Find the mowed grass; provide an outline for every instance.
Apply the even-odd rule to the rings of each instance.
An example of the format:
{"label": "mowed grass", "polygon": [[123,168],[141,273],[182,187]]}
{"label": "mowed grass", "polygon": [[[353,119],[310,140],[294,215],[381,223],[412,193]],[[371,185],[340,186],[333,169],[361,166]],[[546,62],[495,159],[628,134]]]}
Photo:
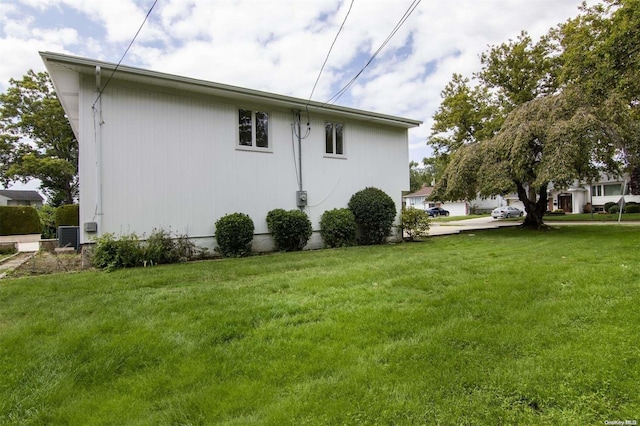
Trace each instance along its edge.
{"label": "mowed grass", "polygon": [[0,281],[0,424],[182,424],[264,425],[461,424],[592,424],[640,418],[640,227],[608,225],[567,227],[545,232],[504,229],[433,238],[419,243],[270,255],[103,273],[95,272]]}
{"label": "mowed grass", "polygon": [[603,221],[613,222],[622,221],[640,221],[640,213],[623,213],[622,215],[609,213],[594,213],[593,215],[590,213],[579,213],[577,214],[553,215],[547,215],[543,217],[544,222],[573,221],[592,221],[596,222]]}

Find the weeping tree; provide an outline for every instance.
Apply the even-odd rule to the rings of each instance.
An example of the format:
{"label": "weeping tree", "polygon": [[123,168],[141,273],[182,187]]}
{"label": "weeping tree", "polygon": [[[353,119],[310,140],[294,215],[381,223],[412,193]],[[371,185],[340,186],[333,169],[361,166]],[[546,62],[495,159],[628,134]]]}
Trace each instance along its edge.
{"label": "weeping tree", "polygon": [[547,193],[550,186],[567,187],[576,181],[589,181],[597,178],[603,169],[613,174],[619,171],[619,164],[616,160],[617,145],[614,141],[621,138],[624,130],[613,123],[599,117],[600,112],[581,105],[578,97],[562,93],[534,99],[521,105],[508,114],[500,131],[493,138],[464,146],[457,150],[437,190],[449,199],[473,198],[478,194],[485,196],[515,192],[524,205],[527,215],[522,226],[535,229],[543,227],[543,216],[547,208]]}
{"label": "weeping tree", "polygon": [[[443,93],[443,103],[434,117],[435,122],[429,142],[439,154],[448,153],[449,163],[432,196],[445,200],[467,199],[516,192],[527,213],[523,226],[536,229],[543,226],[543,215],[547,207],[547,192],[551,186],[565,188],[578,181],[590,182],[604,172],[613,175],[632,170],[639,165],[640,131],[638,85],[639,76],[638,44],[621,43],[620,52],[606,54],[624,33],[634,41],[640,33],[639,0],[609,0],[606,4],[591,8],[582,7],[582,15],[556,28],[535,44],[525,32],[516,40],[492,48],[481,56],[482,71],[474,75],[476,87],[469,87],[469,80],[456,75]],[[582,66],[573,59],[583,54],[589,59]]]}

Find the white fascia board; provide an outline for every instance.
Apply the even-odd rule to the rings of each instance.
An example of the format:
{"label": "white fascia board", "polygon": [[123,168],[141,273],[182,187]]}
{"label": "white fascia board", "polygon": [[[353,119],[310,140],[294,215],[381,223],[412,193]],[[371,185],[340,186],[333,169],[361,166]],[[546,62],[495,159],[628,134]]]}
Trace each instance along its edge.
{"label": "white fascia board", "polygon": [[[312,101],[308,102],[303,99],[201,80],[121,65],[117,69],[116,75],[118,79],[133,81],[188,91],[201,93],[243,101],[277,106],[283,108],[299,110],[308,110],[330,115],[347,117],[358,120],[384,124],[396,127],[411,128],[419,126],[422,121],[339,106]],[[68,55],[49,52],[39,52],[48,70],[53,62],[75,70],[80,73],[91,74],[95,73],[95,67],[100,66],[102,70],[103,85],[107,81],[115,68],[117,64]]]}

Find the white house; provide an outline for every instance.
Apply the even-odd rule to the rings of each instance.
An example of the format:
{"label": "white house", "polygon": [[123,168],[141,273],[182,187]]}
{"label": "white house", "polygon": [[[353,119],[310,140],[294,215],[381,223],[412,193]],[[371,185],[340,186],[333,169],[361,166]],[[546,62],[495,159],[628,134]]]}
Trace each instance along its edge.
{"label": "white house", "polygon": [[430,186],[424,186],[420,189],[412,193],[403,196],[405,207],[410,208],[416,208],[425,210],[432,207],[440,207],[448,211],[451,216],[463,216],[469,214],[469,205],[465,200],[460,201],[444,202],[427,200],[434,188]]}
{"label": "white house", "polygon": [[593,206],[594,212],[600,212],[604,210],[604,205],[610,202],[617,203],[624,197],[625,203],[632,202],[640,203],[640,194],[630,194],[628,189],[627,180],[623,177],[609,177],[603,174],[600,180],[590,185],[585,183],[572,185],[571,187],[563,189],[551,189],[549,192],[549,205],[548,209],[551,211],[561,209],[566,213],[582,213],[585,209],[585,205],[590,204]]}
{"label": "white house", "polygon": [[523,211],[525,211],[524,203],[518,199],[518,195],[514,193],[493,196],[484,198],[479,196],[470,203],[471,205],[470,210],[479,213],[489,213],[494,209],[498,207],[511,206],[518,208]]}
{"label": "white house", "polygon": [[[399,212],[402,202],[402,191],[409,188],[408,157],[408,129],[421,125],[420,121],[332,105],[120,65],[114,73],[115,64],[48,52],[40,53],[79,143],[80,220],[82,245],[105,233],[124,234],[128,233],[149,234],[155,227],[189,235],[199,246],[213,247],[214,222],[226,214],[236,212],[248,213],[255,225],[254,250],[268,250],[271,246],[265,217],[274,208],[294,209],[300,207],[308,214],[316,231],[322,214],[328,210],[345,207],[353,193],[370,186],[380,188],[393,198]],[[321,240],[315,231],[310,246],[319,245]]]}
{"label": "white house", "polygon": [[[583,213],[587,204],[592,204],[595,213],[604,211],[604,205],[609,202],[618,203],[624,194],[625,203],[632,202],[640,203],[640,194],[629,194],[626,177],[619,177],[615,178],[602,175],[600,179],[592,184],[576,182],[568,188],[556,189],[550,183],[548,191],[548,210],[552,211],[560,209],[568,214]],[[482,210],[488,210],[500,206],[514,206],[524,211],[524,205],[518,198],[517,194],[508,194],[503,196],[499,196],[483,199],[478,198],[472,202],[473,207]]]}
{"label": "white house", "polygon": [[12,190],[0,189],[0,205],[7,206],[26,206],[41,207],[44,201],[43,197],[36,191],[32,190]]}

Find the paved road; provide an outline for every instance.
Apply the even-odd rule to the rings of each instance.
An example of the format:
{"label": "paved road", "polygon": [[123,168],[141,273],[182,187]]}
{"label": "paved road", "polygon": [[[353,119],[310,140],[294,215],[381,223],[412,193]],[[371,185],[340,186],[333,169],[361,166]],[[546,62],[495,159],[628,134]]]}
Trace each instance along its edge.
{"label": "paved road", "polygon": [[[431,226],[429,232],[429,236],[446,235],[455,234],[466,231],[486,229],[496,229],[502,227],[518,226],[523,222],[517,221],[506,221],[499,219],[492,219],[490,216],[477,218],[446,222],[440,222],[436,219],[431,222]],[[579,226],[588,225],[620,225],[639,226],[640,222],[634,221],[619,222],[603,221],[576,222],[558,221],[544,222],[550,226],[579,225]]]}

